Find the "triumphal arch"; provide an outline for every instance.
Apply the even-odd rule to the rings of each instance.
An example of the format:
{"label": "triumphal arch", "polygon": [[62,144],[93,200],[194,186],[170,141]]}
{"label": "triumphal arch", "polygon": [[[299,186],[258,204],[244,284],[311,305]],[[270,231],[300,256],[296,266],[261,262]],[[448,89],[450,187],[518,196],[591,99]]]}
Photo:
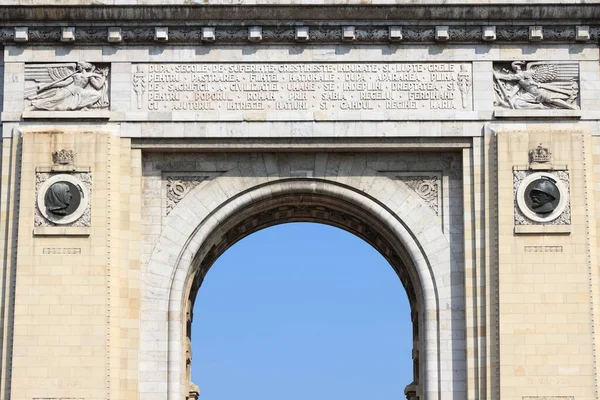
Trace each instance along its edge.
{"label": "triumphal arch", "polygon": [[495,0],[478,4],[456,1],[407,2],[380,0],[272,1],[84,0],[4,0],[0,6],[0,101],[2,140],[0,188],[0,236],[2,240],[0,331],[0,397],[4,400],[179,400],[197,398],[202,389],[190,381],[192,307],[203,278],[215,260],[236,241],[264,227],[291,221],[321,222],[345,229],[370,243],[390,262],[404,287],[412,308],[414,376],[397,378],[409,400],[598,400],[599,256],[597,252],[600,198],[600,124],[599,3],[570,1],[522,2]]}

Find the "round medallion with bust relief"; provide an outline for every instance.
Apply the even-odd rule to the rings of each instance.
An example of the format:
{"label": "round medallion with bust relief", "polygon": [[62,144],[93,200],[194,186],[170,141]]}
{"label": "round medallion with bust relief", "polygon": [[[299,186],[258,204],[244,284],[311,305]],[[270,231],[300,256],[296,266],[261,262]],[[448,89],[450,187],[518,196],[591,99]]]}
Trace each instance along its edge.
{"label": "round medallion with bust relief", "polygon": [[38,208],[43,216],[50,221],[56,224],[61,225],[69,224],[74,222],[82,216],[87,206],[87,194],[83,182],[69,174],[59,174],[53,176],[43,183],[38,192],[37,201]]}
{"label": "round medallion with bust relief", "polygon": [[567,202],[568,192],[561,181],[553,173],[537,172],[526,177],[519,186],[517,192],[517,203],[520,210],[525,216],[534,221],[539,222],[549,222],[559,217],[565,209]]}

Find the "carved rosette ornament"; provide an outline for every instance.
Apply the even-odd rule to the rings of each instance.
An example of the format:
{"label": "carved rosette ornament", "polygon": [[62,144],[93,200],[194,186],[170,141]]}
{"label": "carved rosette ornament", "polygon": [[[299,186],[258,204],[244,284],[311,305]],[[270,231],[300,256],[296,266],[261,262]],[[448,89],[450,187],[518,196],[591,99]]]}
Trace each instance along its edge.
{"label": "carved rosette ornament", "polygon": [[537,172],[530,170],[514,170],[513,175],[514,209],[514,225],[570,225],[571,221],[569,190],[569,172],[565,170],[546,172]]}
{"label": "carved rosette ornament", "polygon": [[109,67],[83,62],[71,63],[31,64],[25,65],[25,89],[24,96],[28,104],[28,109],[32,111],[73,111],[78,110],[83,111],[108,109],[109,105],[108,86]]}
{"label": "carved rosette ornament", "polygon": [[65,226],[72,227],[91,227],[91,208],[90,195],[92,187],[91,173],[87,172],[63,173],[36,172],[36,202],[34,222],[35,227]]}
{"label": "carved rosette ornament", "polygon": [[188,193],[202,182],[208,178],[207,176],[172,176],[167,178],[166,209],[166,215],[168,215],[173,209]]}

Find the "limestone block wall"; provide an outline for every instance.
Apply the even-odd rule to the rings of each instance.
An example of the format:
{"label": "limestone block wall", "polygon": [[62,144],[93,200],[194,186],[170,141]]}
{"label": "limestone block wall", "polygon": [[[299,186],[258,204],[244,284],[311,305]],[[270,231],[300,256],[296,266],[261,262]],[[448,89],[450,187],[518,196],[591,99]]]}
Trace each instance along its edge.
{"label": "limestone block wall", "polygon": [[[78,398],[93,399],[118,398],[137,398],[137,342],[139,299],[139,236],[139,194],[140,184],[139,153],[131,151],[128,140],[122,140],[106,129],[90,127],[85,132],[62,127],[53,129],[36,127],[16,132],[22,157],[12,164],[20,173],[9,172],[18,180],[12,188],[18,190],[18,208],[4,208],[4,215],[10,215],[18,225],[13,228],[19,244],[13,268],[15,286],[12,300],[14,304],[13,330],[10,345],[10,391],[12,399],[53,398]],[[77,154],[75,169],[90,171],[92,176],[91,201],[91,227],[34,227],[36,194],[36,171],[50,169],[52,152],[62,149],[74,150]],[[9,148],[5,152],[13,156],[17,152]]]}
{"label": "limestone block wall", "polygon": [[[4,111],[3,110],[4,96],[4,52],[0,50],[0,112]],[[1,129],[1,124],[0,126],[0,131]],[[2,49],[1,46],[0,49]]]}
{"label": "limestone block wall", "polygon": [[[497,205],[498,223],[498,262],[497,266],[498,288],[500,387],[502,399],[520,399],[526,396],[572,396],[576,399],[597,399],[597,368],[595,327],[597,322],[598,280],[596,253],[594,180],[592,139],[588,132],[529,124],[526,130],[499,128],[490,140],[490,165],[493,170],[493,158],[497,156]],[[530,170],[568,171],[570,198],[570,224],[546,225],[518,225],[515,221],[514,171]],[[551,163],[534,165],[529,163],[529,151],[536,148],[540,143],[551,151]]]}

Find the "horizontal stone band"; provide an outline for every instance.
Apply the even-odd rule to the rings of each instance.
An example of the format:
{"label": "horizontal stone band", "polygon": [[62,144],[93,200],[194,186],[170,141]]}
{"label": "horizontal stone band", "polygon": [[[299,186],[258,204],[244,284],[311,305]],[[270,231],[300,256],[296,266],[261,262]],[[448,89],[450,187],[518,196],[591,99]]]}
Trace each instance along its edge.
{"label": "horizontal stone band", "polygon": [[[483,42],[490,39],[484,38],[484,26],[447,26],[447,35],[442,39],[436,35],[436,26],[402,26],[401,38],[390,36],[390,26],[358,25],[354,27],[354,34],[350,39],[344,35],[344,25],[336,26],[308,26],[308,37],[305,41],[312,43],[333,43],[351,40],[356,43],[375,44],[397,41],[418,43],[439,41],[469,43]],[[34,26],[27,29],[28,33],[27,38],[23,40],[15,37],[15,28],[9,27],[0,28],[0,44],[20,43],[35,44],[48,44],[64,42],[63,27],[56,26],[48,27]],[[166,44],[198,44],[206,41],[202,34],[202,26],[168,27],[168,39],[160,42]],[[122,27],[120,33],[119,44],[136,44],[157,43],[155,27]],[[289,43],[298,42],[295,26],[263,26],[261,39],[255,43]],[[214,43],[246,43],[250,40],[248,26],[214,26]],[[73,30],[73,42],[80,44],[105,44],[110,42],[108,38],[109,27],[78,27]],[[529,26],[516,26],[497,26],[495,32],[496,36],[494,40],[498,42],[527,42],[532,40]],[[574,42],[578,40],[576,26],[542,26],[543,42]],[[597,40],[600,36],[600,26],[590,26],[588,40]]]}
{"label": "horizontal stone band", "polygon": [[375,20],[388,21],[416,21],[420,23],[435,21],[479,21],[484,24],[494,20],[517,21],[562,21],[569,20],[584,24],[590,24],[600,19],[600,5],[591,3],[587,4],[482,4],[478,2],[471,4],[404,4],[382,5],[320,5],[316,4],[304,5],[197,5],[166,5],[162,6],[140,5],[61,5],[57,7],[51,7],[43,0],[36,0],[40,5],[0,6],[0,23],[6,23],[11,25],[33,21],[44,23],[55,21],[92,21],[96,23],[114,23],[122,20],[124,26],[133,22],[140,24],[173,20],[189,22],[194,21],[205,25],[217,21],[252,21],[259,24],[268,25],[267,21],[274,21],[278,24],[284,21],[371,21]]}

